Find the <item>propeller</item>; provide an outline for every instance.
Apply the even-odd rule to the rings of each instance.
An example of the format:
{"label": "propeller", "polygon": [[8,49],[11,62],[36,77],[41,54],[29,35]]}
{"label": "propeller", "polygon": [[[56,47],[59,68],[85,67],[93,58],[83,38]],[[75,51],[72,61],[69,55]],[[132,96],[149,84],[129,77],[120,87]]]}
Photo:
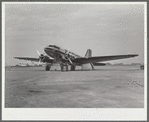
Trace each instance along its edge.
{"label": "propeller", "polygon": [[40,65],[41,61],[40,57],[39,59],[38,66]]}
{"label": "propeller", "polygon": [[65,57],[67,57],[67,58],[71,64],[73,64],[70,58],[69,57],[69,52],[71,51],[67,51],[67,53],[65,53]]}
{"label": "propeller", "polygon": [[38,50],[36,50],[39,56],[39,60],[38,65],[39,67],[39,65],[44,58],[45,58],[44,53],[42,54],[40,54]]}

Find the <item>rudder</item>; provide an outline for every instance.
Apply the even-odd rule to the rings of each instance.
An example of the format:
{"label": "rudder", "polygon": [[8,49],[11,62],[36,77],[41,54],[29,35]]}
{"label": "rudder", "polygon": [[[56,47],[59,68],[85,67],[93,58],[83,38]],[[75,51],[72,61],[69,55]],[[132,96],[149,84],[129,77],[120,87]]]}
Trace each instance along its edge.
{"label": "rudder", "polygon": [[[85,64],[82,64],[82,70],[84,69],[88,70],[86,69],[90,70],[94,70],[94,66],[93,63],[89,63]],[[85,55],[85,59],[86,58],[92,57],[92,53],[91,49],[88,49]],[[87,66],[88,66],[88,67],[87,68]]]}
{"label": "rudder", "polygon": [[86,58],[92,57],[92,53],[91,49],[88,49],[85,55],[85,59]]}

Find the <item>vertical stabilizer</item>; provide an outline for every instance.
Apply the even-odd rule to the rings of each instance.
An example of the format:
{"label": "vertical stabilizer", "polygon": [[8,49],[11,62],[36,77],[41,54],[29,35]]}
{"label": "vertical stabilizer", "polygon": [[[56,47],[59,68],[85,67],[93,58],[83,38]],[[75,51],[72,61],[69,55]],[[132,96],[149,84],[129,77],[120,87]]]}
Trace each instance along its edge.
{"label": "vertical stabilizer", "polygon": [[[86,64],[82,64],[82,70],[94,70],[94,66],[93,63],[90,63]],[[86,58],[92,57],[92,53],[91,49],[88,49],[85,55],[85,59]]]}
{"label": "vertical stabilizer", "polygon": [[92,53],[91,49],[88,49],[85,55],[85,59],[86,58],[92,57]]}

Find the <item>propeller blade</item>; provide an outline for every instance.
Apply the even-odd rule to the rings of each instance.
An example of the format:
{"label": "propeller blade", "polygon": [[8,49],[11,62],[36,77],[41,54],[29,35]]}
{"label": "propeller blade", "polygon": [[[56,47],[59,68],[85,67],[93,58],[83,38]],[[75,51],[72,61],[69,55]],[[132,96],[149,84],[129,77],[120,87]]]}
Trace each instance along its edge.
{"label": "propeller blade", "polygon": [[71,51],[67,51],[65,54],[65,55],[68,59],[69,52]]}
{"label": "propeller blade", "polygon": [[73,64],[71,60],[70,59],[69,57],[68,59],[71,64]]}
{"label": "propeller blade", "polygon": [[40,54],[38,50],[36,50],[39,56],[40,56]]}
{"label": "propeller blade", "polygon": [[38,67],[41,61],[41,59],[39,59],[38,65]]}
{"label": "propeller blade", "polygon": [[65,54],[67,54],[71,51],[67,51],[67,53]]}

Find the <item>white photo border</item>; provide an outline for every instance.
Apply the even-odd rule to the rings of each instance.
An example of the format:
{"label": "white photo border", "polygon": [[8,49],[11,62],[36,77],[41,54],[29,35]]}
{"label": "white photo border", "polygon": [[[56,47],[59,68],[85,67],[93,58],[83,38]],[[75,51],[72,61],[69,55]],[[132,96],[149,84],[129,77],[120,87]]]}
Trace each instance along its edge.
{"label": "white photo border", "polygon": [[[2,120],[89,120],[87,121],[100,120],[136,120],[140,121],[147,120],[147,2],[2,2]],[[145,67],[144,72],[144,108],[67,108],[17,108],[5,108],[4,104],[5,102],[5,53],[5,5],[8,4],[129,4],[140,4],[144,5],[144,63]]]}

